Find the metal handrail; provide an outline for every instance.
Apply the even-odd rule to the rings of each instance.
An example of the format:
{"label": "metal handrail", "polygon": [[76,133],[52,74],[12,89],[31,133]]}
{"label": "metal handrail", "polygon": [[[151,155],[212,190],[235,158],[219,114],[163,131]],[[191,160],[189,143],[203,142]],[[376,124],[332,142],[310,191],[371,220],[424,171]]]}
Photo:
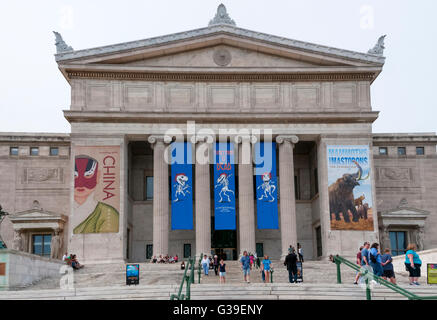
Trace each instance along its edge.
{"label": "metal handrail", "polygon": [[[170,300],[190,300],[191,295],[190,286],[194,281],[194,263],[195,259],[193,258],[189,258],[187,262],[183,277],[178,292],[178,294],[173,294],[170,296]],[[184,282],[186,282],[186,294],[182,293]],[[190,270],[190,274],[188,276],[187,274],[188,270]]]}
{"label": "metal handrail", "polygon": [[198,282],[200,285],[201,275],[201,271],[202,269],[201,262],[203,254],[202,252],[199,257],[198,266]]}
{"label": "metal handrail", "polygon": [[341,284],[341,273],[340,266],[342,263],[351,268],[361,273],[365,277],[366,287],[366,296],[367,300],[371,300],[371,290],[369,284],[369,276],[374,280],[388,288],[406,297],[411,300],[437,300],[437,296],[419,296],[386,280],[381,277],[376,275],[372,272],[368,270],[362,270],[361,267],[353,263],[338,255],[335,256],[331,255],[330,260],[337,265],[337,283]]}

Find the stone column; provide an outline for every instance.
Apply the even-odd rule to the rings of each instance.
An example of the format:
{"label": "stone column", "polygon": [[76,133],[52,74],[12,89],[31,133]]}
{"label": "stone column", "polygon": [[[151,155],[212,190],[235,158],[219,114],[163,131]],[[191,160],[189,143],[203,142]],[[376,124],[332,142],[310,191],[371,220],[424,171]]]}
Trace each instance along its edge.
{"label": "stone column", "polygon": [[18,251],[23,251],[22,238],[22,230],[20,229],[15,229],[14,232],[14,236],[12,249]]}
{"label": "stone column", "polygon": [[156,135],[148,137],[148,142],[151,143],[154,155],[153,156],[153,238],[153,255],[159,257],[159,255],[168,255],[169,233],[169,185],[168,164],[165,159],[164,153],[167,149],[165,144],[171,142],[163,136],[154,136]]}
{"label": "stone column", "polygon": [[381,251],[384,249],[389,248],[390,248],[390,242],[388,226],[384,225],[382,227],[382,232],[380,241]]}
{"label": "stone column", "polygon": [[210,181],[210,146],[212,142],[212,137],[206,136],[193,136],[192,141],[195,145],[195,208],[195,212],[196,256],[196,260],[203,254],[210,255],[211,251],[211,216]]}
{"label": "stone column", "polygon": [[252,157],[252,150],[251,143],[255,143],[256,139],[254,136],[246,135],[237,136],[235,140],[239,145],[238,150],[238,170],[239,174],[238,178],[239,190],[239,237],[240,257],[245,250],[253,254],[256,252],[255,227],[254,206],[253,172]]}
{"label": "stone column", "polygon": [[291,244],[297,251],[297,237],[296,214],[295,196],[294,175],[293,150],[295,144],[299,141],[298,137],[293,135],[287,136],[280,135],[275,139],[279,146],[279,162],[280,192],[280,215],[281,219],[280,223],[281,233],[281,259],[285,259],[285,257],[288,253],[288,249]]}

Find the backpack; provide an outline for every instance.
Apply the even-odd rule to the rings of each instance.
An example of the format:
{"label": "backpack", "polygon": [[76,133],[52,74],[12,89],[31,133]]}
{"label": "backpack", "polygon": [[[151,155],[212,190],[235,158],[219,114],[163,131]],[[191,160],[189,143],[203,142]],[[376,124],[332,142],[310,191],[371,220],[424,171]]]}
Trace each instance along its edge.
{"label": "backpack", "polygon": [[376,256],[369,252],[370,261],[373,263],[376,263],[377,261],[377,256]]}

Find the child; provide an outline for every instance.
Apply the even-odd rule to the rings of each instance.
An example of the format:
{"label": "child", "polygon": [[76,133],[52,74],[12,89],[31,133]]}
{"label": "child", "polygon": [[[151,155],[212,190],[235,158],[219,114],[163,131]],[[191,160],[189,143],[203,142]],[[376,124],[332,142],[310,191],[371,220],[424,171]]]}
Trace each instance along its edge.
{"label": "child", "polygon": [[222,258],[220,261],[219,268],[220,284],[223,283],[225,283],[226,269],[225,270],[226,264],[224,264],[224,260]]}

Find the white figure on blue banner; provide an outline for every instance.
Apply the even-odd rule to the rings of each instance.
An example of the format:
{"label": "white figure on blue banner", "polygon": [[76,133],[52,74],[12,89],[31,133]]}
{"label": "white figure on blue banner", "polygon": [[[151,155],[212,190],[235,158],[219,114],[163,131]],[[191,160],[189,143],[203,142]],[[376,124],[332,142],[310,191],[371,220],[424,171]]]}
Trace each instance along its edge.
{"label": "white figure on blue banner", "polygon": [[261,200],[271,202],[275,201],[275,198],[274,193],[276,189],[276,187],[273,180],[270,172],[269,172],[262,174],[262,179],[263,183],[257,187],[257,191],[261,189],[260,196],[259,198],[258,196],[258,200]]}
{"label": "white figure on blue banner", "polygon": [[[217,185],[216,183],[215,188],[220,187],[221,189],[219,193],[220,198],[219,202],[231,202],[231,199],[229,193],[234,194],[234,190],[229,189],[229,179],[232,175],[231,173],[229,176],[225,173],[223,173],[218,177],[217,181]],[[223,196],[227,197],[224,201]]]}
{"label": "white figure on blue banner", "polygon": [[183,201],[190,192],[190,188],[191,188],[188,182],[188,178],[185,174],[181,173],[175,176],[176,184],[174,184],[175,191],[174,198],[173,202]]}

